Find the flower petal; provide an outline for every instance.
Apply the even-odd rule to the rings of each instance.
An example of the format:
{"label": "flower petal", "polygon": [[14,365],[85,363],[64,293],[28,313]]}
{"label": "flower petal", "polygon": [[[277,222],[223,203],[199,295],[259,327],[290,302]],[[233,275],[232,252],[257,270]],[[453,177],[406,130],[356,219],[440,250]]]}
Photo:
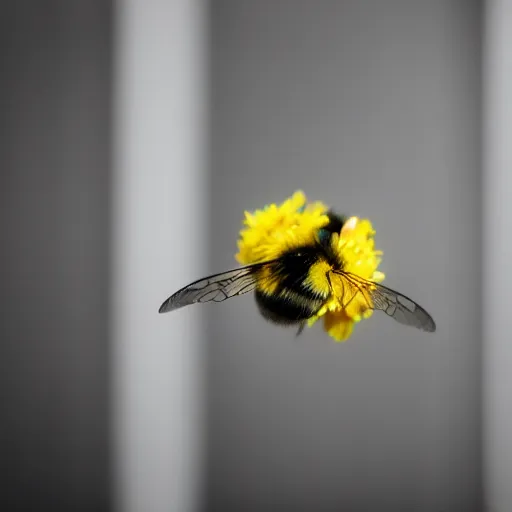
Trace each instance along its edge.
{"label": "flower petal", "polygon": [[338,342],[346,341],[349,338],[353,331],[354,325],[354,321],[342,310],[335,312],[327,312],[324,318],[324,328],[327,333]]}

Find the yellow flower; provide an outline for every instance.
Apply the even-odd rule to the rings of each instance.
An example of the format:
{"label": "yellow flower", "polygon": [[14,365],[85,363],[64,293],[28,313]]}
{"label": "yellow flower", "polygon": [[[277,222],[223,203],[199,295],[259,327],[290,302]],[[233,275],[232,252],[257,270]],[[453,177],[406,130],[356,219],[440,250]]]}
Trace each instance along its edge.
{"label": "yellow flower", "polygon": [[[252,213],[245,212],[244,227],[241,231],[238,246],[239,251],[235,257],[242,264],[250,264],[279,258],[285,251],[304,245],[311,245],[318,239],[320,230],[329,223],[328,207],[320,202],[308,203],[303,191],[298,191],[280,205],[272,204]],[[385,276],[377,270],[382,252],[374,249],[374,237],[375,232],[369,220],[352,217],[344,223],[341,233],[333,233],[330,239],[331,248],[344,271],[352,273],[370,281],[381,282]],[[356,323],[372,315],[370,294],[366,291],[349,285],[344,277],[329,272],[332,295],[318,312],[308,320],[308,327],[323,317],[325,331],[337,341],[343,341],[349,338]]]}
{"label": "yellow flower", "polygon": [[239,252],[235,257],[240,264],[250,264],[277,258],[288,249],[313,243],[318,230],[329,222],[327,215],[327,207],[320,202],[308,204],[306,197],[302,191],[298,191],[280,205],[272,204],[267,206],[262,210],[257,210],[252,213],[246,211],[244,223],[246,228],[241,230],[238,245]]}

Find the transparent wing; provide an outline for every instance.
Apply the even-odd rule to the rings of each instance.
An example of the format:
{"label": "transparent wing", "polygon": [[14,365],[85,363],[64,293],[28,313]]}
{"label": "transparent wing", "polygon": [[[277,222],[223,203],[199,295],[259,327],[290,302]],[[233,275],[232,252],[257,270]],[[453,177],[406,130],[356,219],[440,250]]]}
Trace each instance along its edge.
{"label": "transparent wing", "polygon": [[342,271],[333,271],[333,273],[343,278],[343,282],[345,289],[344,297],[348,297],[348,301],[346,305],[352,301],[357,294],[361,295],[367,303],[370,309],[383,311],[389,316],[393,318],[400,323],[407,325],[429,332],[435,332],[436,328],[436,324],[430,314],[422,307],[411,299],[404,295],[387,287],[369,280],[364,279],[354,274]]}
{"label": "transparent wing", "polygon": [[159,313],[165,313],[189,305],[196,303],[215,302],[221,302],[229,298],[237,296],[253,291],[257,285],[258,279],[258,271],[272,262],[266,262],[243,267],[206,277],[196,281],[186,286],[175,293],[164,302],[159,309]]}

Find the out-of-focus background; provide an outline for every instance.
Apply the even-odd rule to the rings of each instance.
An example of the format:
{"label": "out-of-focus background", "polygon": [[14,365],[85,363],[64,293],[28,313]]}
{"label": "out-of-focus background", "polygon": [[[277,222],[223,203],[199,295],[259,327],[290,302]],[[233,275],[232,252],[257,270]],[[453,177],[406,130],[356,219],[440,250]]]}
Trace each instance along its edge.
{"label": "out-of-focus background", "polygon": [[[25,0],[4,8],[1,16],[0,231],[2,434],[2,510],[105,511],[310,511],[507,512],[512,510],[512,408],[509,395],[512,358],[507,323],[510,300],[507,294],[512,153],[510,148],[512,67],[512,3],[508,1],[420,1],[121,0],[117,2],[49,0],[43,3]],[[349,342],[337,345],[317,326],[300,336],[266,323],[257,313],[252,296],[158,316],[159,304],[176,289],[203,275],[232,268],[243,212],[285,199],[298,189],[344,213],[369,217],[375,225],[388,285],[416,299],[434,316],[439,329],[434,335],[408,329],[380,315],[360,324]]]}

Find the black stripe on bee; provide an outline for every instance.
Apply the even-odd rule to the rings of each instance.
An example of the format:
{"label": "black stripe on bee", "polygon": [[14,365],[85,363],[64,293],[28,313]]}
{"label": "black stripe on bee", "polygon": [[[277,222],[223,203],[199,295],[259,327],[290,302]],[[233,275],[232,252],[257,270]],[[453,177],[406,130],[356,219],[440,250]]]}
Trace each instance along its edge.
{"label": "black stripe on bee", "polygon": [[322,253],[317,246],[307,246],[284,252],[280,258],[276,270],[280,277],[280,284],[278,289],[278,293],[283,291],[292,292],[303,299],[308,300],[317,300],[324,297],[319,296],[318,292],[311,289],[307,284],[310,268],[321,259]]}
{"label": "black stripe on bee", "polygon": [[300,322],[314,315],[326,300],[326,296],[313,289],[307,284],[310,270],[313,265],[324,257],[321,249],[317,246],[304,246],[283,253],[275,263],[271,273],[275,274],[278,285],[271,294],[260,289],[256,290],[255,298],[261,314],[267,319],[275,323],[284,324],[291,324]]}
{"label": "black stripe on bee", "polygon": [[323,303],[323,301],[313,301],[295,294],[268,295],[258,290],[255,293],[256,302],[262,316],[273,323],[286,325],[298,323],[311,317],[316,313]]}

